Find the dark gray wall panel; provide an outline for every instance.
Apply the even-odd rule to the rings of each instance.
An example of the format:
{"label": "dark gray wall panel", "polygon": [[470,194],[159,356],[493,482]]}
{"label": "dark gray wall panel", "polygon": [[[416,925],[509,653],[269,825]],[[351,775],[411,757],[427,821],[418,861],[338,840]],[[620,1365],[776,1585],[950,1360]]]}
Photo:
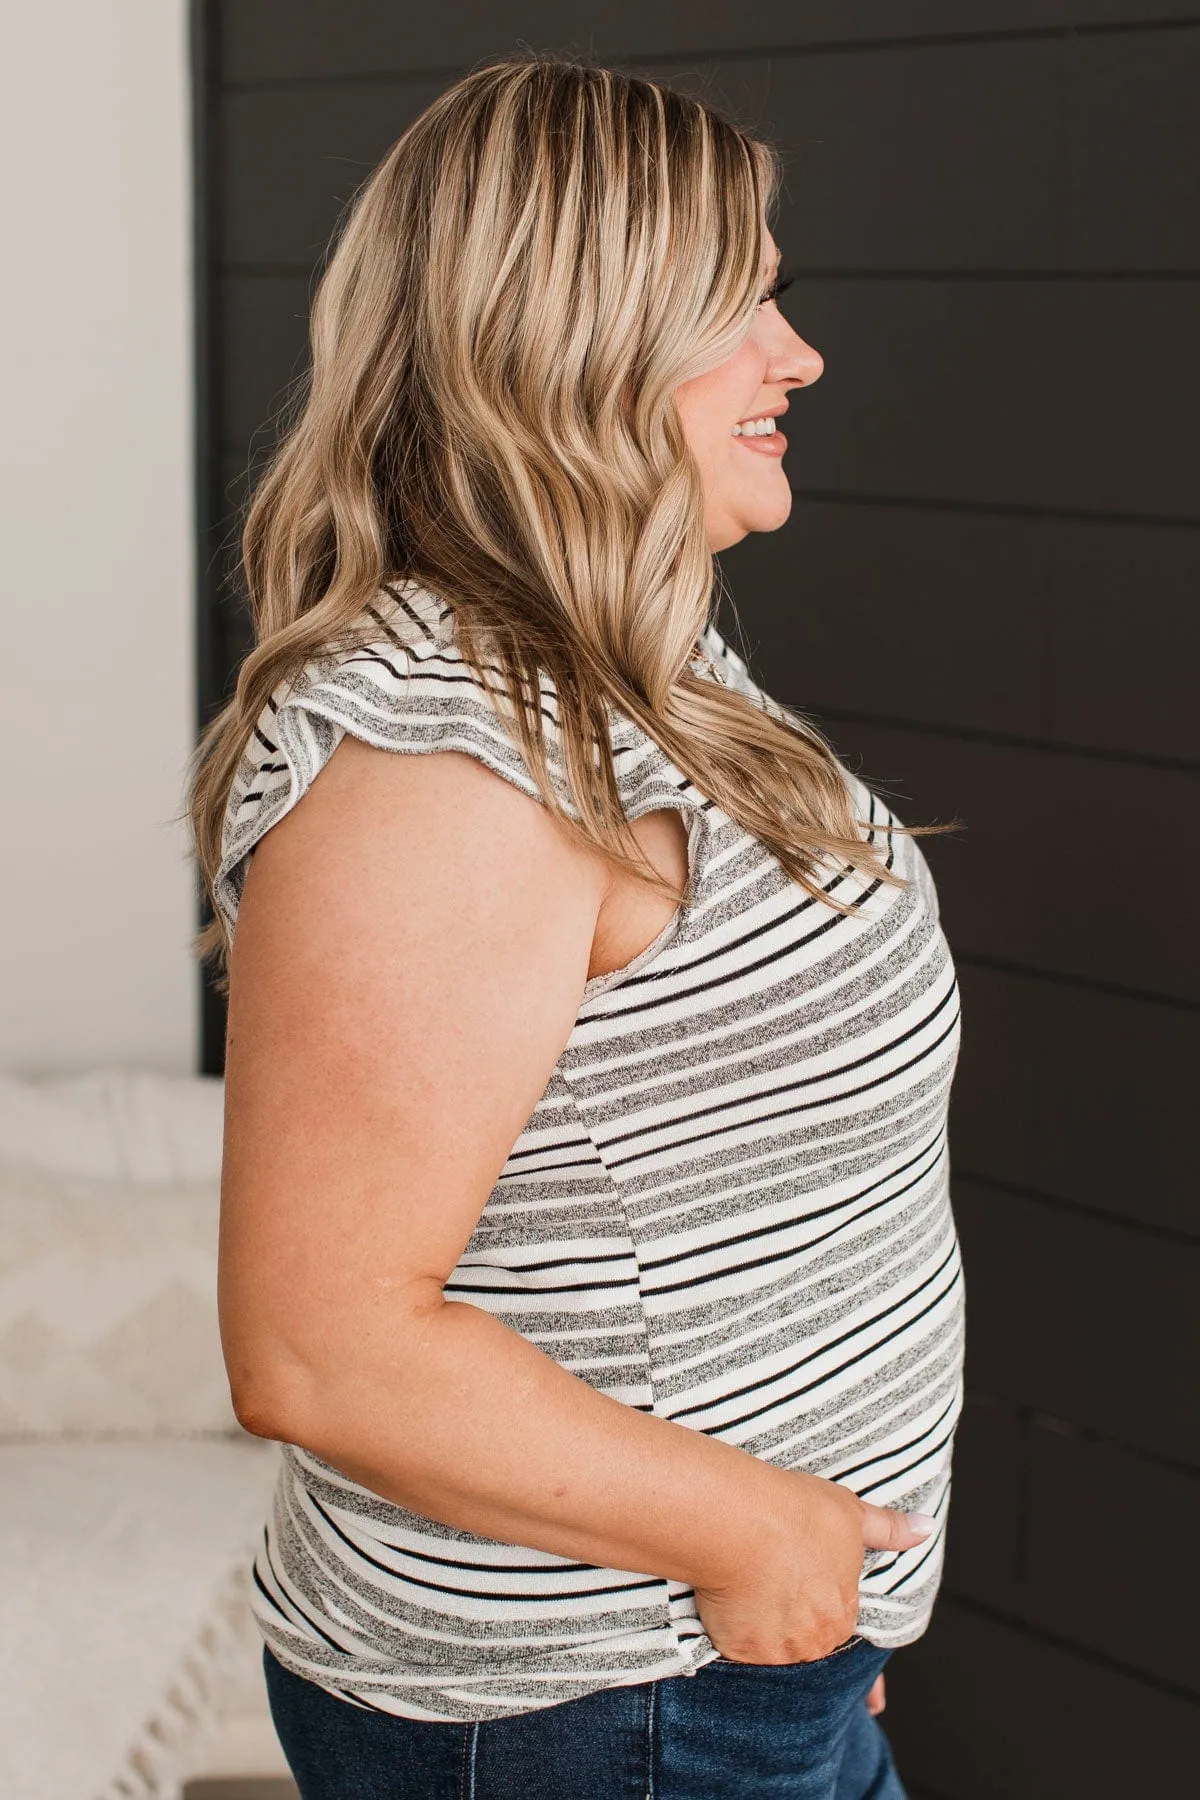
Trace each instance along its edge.
{"label": "dark gray wall panel", "polygon": [[359,88],[336,85],[313,92],[304,87],[228,93],[222,97],[218,255],[225,264],[289,264],[306,273],[322,254],[342,207],[391,145],[446,85],[443,81],[415,78]]}
{"label": "dark gray wall panel", "polygon": [[217,291],[222,349],[219,373],[220,443],[228,450],[238,451],[252,441],[269,441],[272,435],[270,424],[292,379],[301,375],[307,363],[309,296],[309,280],[303,276],[231,275],[221,278]]}
{"label": "dark gray wall panel", "polygon": [[1194,1092],[1200,1061],[1200,1012],[1125,998],[1076,986],[963,964],[958,971],[963,997],[963,1042],[953,1101],[951,1148],[956,1168],[1162,1231],[1200,1239],[1200,1191],[1196,1179]]}
{"label": "dark gray wall panel", "polygon": [[926,35],[989,33],[1194,17],[1194,0],[754,0],[735,8],[720,0],[698,0],[686,8],[645,6],[636,0],[615,0],[583,17],[559,0],[522,0],[521,4],[458,0],[449,19],[445,11],[380,6],[376,0],[223,0],[220,12],[226,78],[236,81],[341,76],[370,76],[385,72],[472,63],[529,43],[541,49],[592,50],[599,56],[654,54],[668,57],[705,50],[733,52]]}
{"label": "dark gray wall panel", "polygon": [[721,566],[735,604],[724,603],[721,618],[736,643],[739,620],[745,647],[764,686],[817,713],[832,709],[929,724],[990,729],[1031,738],[1046,736],[1044,618],[1052,530],[1060,522],[998,519],[984,515],[797,500],[788,523],[778,531],[754,535],[720,555]]}
{"label": "dark gray wall panel", "polygon": [[1200,759],[1194,670],[1200,663],[1200,530],[797,499],[788,523],[777,532],[752,535],[720,556],[735,605],[721,612],[735,634],[738,619],[764,682],[788,686],[795,701],[820,713],[839,710],[1147,755]]}
{"label": "dark gray wall panel", "polygon": [[1200,1186],[1197,1171],[1194,1095],[1200,1060],[1200,1013],[1047,984],[1019,983],[1026,991],[1034,1055],[1032,1184],[1036,1189],[1172,1230],[1200,1237]]}
{"label": "dark gray wall panel", "polygon": [[1062,221],[1067,256],[1085,266],[1187,268],[1200,266],[1200,153],[1193,124],[1200,85],[1200,30],[1064,39],[1063,129],[1068,162],[1065,180],[1068,209]]}
{"label": "dark gray wall panel", "polygon": [[796,488],[1200,520],[1200,421],[1194,399],[1200,385],[1200,282],[946,281],[843,280],[806,277],[788,295],[784,306],[797,328],[825,357],[826,371],[814,387],[791,394],[787,467]]}
{"label": "dark gray wall panel", "polygon": [[777,234],[790,265],[847,270],[1200,270],[1200,162],[1188,123],[1200,84],[1200,31],[1177,30],[1067,38],[1041,37],[932,44],[652,67],[647,70],[723,105],[749,129],[778,143],[788,165]]}
{"label": "dark gray wall panel", "polygon": [[[1180,1551],[1194,1533],[1200,1513],[1200,1480],[1194,1475],[1135,1457],[1119,1447],[1035,1426],[1030,1439],[1030,1521],[1022,1614],[1033,1622],[1114,1657],[1128,1659],[1167,1682],[1183,1685],[1200,1696],[1200,1639],[1194,1623],[1200,1608],[1200,1560]],[[1160,1370],[1160,1379],[1186,1382],[1188,1370]]]}
{"label": "dark gray wall panel", "polygon": [[[260,456],[253,461],[247,456],[230,453],[222,459],[214,501],[214,525],[210,547],[212,604],[210,613],[211,625],[224,652],[227,668],[233,673],[253,644],[252,629],[238,570],[242,526],[246,506],[265,457]],[[226,683],[226,693],[232,693],[232,680]]]}
{"label": "dark gray wall panel", "polygon": [[1115,524],[1106,530],[1074,521],[1055,528],[1049,570],[1054,593],[1047,597],[1047,735],[1069,742],[1107,747],[1133,754],[1160,755],[1200,760],[1200,710],[1197,706],[1195,672],[1200,664],[1200,531]]}
{"label": "dark gray wall panel", "polygon": [[905,1776],[947,1800],[1138,1800],[1179,1793],[1182,1772],[1193,1767],[1200,1712],[1194,1702],[1100,1663],[1081,1661],[1066,1648],[1038,1640],[1005,1623],[975,1613],[947,1598],[931,1631],[918,1645],[898,1652],[889,1663],[887,1728]]}
{"label": "dark gray wall panel", "polygon": [[[1060,253],[1059,230],[1063,213],[1059,44],[1023,41],[774,60],[675,63],[643,70],[704,98],[780,144],[788,170],[777,235],[789,265],[888,268],[1052,265]],[[228,194],[222,209],[226,259],[308,262],[333,223],[337,203],[446,81],[408,78],[366,84],[237,91],[225,97],[223,138]]]}
{"label": "dark gray wall panel", "polygon": [[[653,64],[646,71],[722,106],[749,128],[777,141],[788,167],[777,233],[789,265],[870,270],[1200,267],[1200,209],[1184,202],[1200,183],[1200,171],[1180,157],[1181,115],[1200,85],[1200,32],[1088,38],[1070,46],[1055,38],[1012,39],[776,58]],[[408,76],[364,84],[238,91],[224,96],[221,121],[223,260],[311,264],[332,227],[339,205],[407,125],[446,86],[445,78]],[[1098,165],[1121,205],[1104,200],[1092,174]]]}
{"label": "dark gray wall panel", "polygon": [[671,64],[657,72],[665,79],[724,107],[747,129],[777,143],[787,168],[775,230],[788,267],[885,270],[1056,266],[1064,253],[1061,229],[1065,208],[1061,47],[1056,39],[1020,39],[761,59],[703,65]]}
{"label": "dark gray wall panel", "polygon": [[969,1291],[968,1382],[975,1389],[1186,1462],[1195,1452],[1195,1394],[1200,1384],[1200,1346],[1190,1299],[1200,1275],[1200,1246],[1172,1243],[1101,1220],[1086,1218],[955,1176],[953,1194]]}
{"label": "dark gray wall panel", "polygon": [[894,807],[906,824],[961,818],[967,827],[961,835],[923,840],[938,880],[947,930],[956,950],[1088,979],[1098,976],[1131,989],[1200,1001],[1200,949],[1189,895],[1200,876],[1195,836],[1183,828],[1196,802],[1194,775],[974,742],[847,721],[832,728],[833,742],[865,779],[895,796]]}
{"label": "dark gray wall panel", "polygon": [[948,1522],[944,1589],[1010,1611],[1015,1607],[1021,1552],[1021,1523],[1024,1500],[1025,1426],[1015,1409],[993,1398],[968,1392],[954,1442],[952,1506]]}
{"label": "dark gray wall panel", "polygon": [[[1035,1187],[1035,1153],[1037,1120],[1034,1024],[1040,1022],[1038,1003],[1044,991],[1053,998],[1052,986],[959,962],[958,973],[962,1007],[962,1039],[952,1098],[950,1145],[954,1171],[974,1173],[1027,1190]],[[1063,1198],[1076,1198],[1078,1184],[1073,1182]],[[1071,1000],[1079,990],[1067,990]]]}
{"label": "dark gray wall panel", "polygon": [[859,270],[1053,266],[1058,260],[1060,136],[1062,130],[1058,41],[1021,40],[818,56],[770,64],[769,115],[787,162],[786,188],[775,234],[789,263]]}

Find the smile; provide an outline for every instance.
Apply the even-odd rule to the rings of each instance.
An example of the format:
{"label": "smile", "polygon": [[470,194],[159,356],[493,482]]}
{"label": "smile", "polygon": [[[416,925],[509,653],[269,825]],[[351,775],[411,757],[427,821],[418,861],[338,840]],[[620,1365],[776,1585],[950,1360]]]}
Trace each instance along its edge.
{"label": "smile", "polygon": [[760,418],[742,421],[733,427],[732,435],[747,449],[757,454],[778,459],[782,457],[787,447],[787,438],[777,426],[775,416],[764,416]]}

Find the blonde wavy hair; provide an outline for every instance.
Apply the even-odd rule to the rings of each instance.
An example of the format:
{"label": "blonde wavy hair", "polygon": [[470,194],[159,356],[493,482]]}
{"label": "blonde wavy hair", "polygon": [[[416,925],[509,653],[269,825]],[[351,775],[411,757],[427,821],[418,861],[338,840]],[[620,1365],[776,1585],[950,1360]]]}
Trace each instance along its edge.
{"label": "blonde wavy hair", "polygon": [[[903,885],[877,843],[865,840],[833,752],[812,724],[784,707],[777,717],[689,666],[714,607],[714,560],[706,539],[703,484],[672,398],[680,384],[721,363],[744,341],[760,304],[765,224],[779,192],[779,156],[700,101],[652,82],[564,58],[524,54],[481,65],[449,88],[400,136],[350,205],[311,306],[311,368],[284,438],[254,494],[243,526],[242,563],[256,635],[231,700],[204,731],[188,773],[192,838],[211,901],[230,784],[267,697],[313,658],[378,630],[364,610],[386,580],[414,579],[452,607],[462,652],[487,686],[484,661],[498,665],[526,759],[548,808],[616,866],[683,903],[643,854],[622,808],[610,750],[610,705],[644,728],[696,787],[763,843],[801,887],[827,901],[819,859],[829,855],[880,881]],[[579,818],[563,812],[548,774],[539,697],[539,671],[557,690],[562,760]],[[227,934],[216,908],[196,948],[226,968]]]}

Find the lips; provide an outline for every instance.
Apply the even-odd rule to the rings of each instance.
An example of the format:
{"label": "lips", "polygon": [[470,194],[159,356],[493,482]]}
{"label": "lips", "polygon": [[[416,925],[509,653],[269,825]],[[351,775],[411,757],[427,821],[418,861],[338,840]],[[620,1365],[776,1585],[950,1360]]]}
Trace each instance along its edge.
{"label": "lips", "polygon": [[782,457],[787,447],[788,440],[782,431],[777,428],[772,432],[764,435],[738,436],[733,440],[753,454],[778,459]]}
{"label": "lips", "polygon": [[735,437],[738,443],[757,454],[779,459],[787,449],[787,439],[775,422],[787,410],[788,404],[786,400],[773,408],[766,409],[739,422],[732,429],[731,435]]}

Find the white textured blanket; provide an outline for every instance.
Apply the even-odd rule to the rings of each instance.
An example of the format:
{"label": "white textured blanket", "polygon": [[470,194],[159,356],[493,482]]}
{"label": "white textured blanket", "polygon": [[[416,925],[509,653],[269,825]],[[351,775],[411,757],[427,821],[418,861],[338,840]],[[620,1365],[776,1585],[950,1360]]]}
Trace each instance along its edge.
{"label": "white textured blanket", "polygon": [[0,1445],[0,1792],[8,1800],[166,1800],[201,1763],[232,1696],[242,1691],[261,1647],[244,1601],[249,1559],[266,1513],[279,1454],[276,1445],[247,1440]]}

